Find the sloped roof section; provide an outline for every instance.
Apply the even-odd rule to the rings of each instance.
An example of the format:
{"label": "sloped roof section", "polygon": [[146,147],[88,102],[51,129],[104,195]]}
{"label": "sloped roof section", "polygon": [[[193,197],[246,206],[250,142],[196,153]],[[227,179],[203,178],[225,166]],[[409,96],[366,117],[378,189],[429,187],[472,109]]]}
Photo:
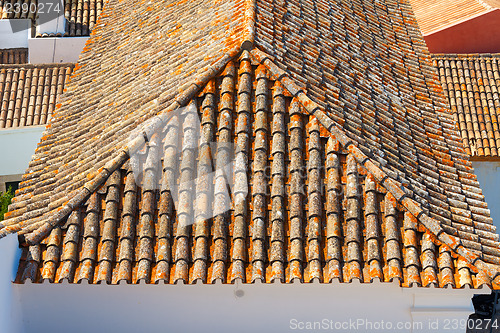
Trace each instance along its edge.
{"label": "sloped roof section", "polygon": [[[110,169],[116,168],[128,158],[126,144],[130,135],[143,121],[168,108],[175,108],[183,104],[191,96],[233,56],[237,54],[249,35],[248,30],[252,26],[243,24],[250,16],[244,1],[221,1],[216,2],[205,0],[144,3],[121,1],[110,2],[95,28],[76,66],[69,85],[41,141],[25,175],[17,197],[12,204],[10,218],[3,223],[3,233],[38,230],[33,234],[41,237],[66,216],[107,178]],[[144,142],[140,138],[130,144],[133,151]]]}
{"label": "sloped roof section", "polygon": [[0,64],[20,64],[27,63],[28,53],[28,49],[26,48],[13,48],[9,49],[0,49]]}
{"label": "sloped roof section", "polygon": [[65,83],[69,80],[74,64],[53,64],[39,65],[23,64],[21,65],[0,65],[0,99],[2,102],[0,110],[0,128],[14,128],[28,126],[44,125],[48,122],[54,111],[58,98],[63,92]]}
{"label": "sloped roof section", "polygon": [[456,121],[459,125],[463,143],[466,150],[471,156],[479,158],[499,157],[500,141],[499,119],[500,113],[500,73],[499,69],[500,61],[500,54],[440,54],[433,56],[434,64],[438,67],[439,75],[445,94],[449,99],[450,105]]}
{"label": "sloped roof section", "polygon": [[407,208],[422,221],[432,222],[428,227],[447,238],[452,235],[487,243],[498,249],[498,237],[481,239],[481,234],[495,231],[477,180],[462,144],[430,56],[423,41],[410,6],[407,2],[390,1],[372,4],[353,2],[326,3],[286,2],[278,6],[264,0],[257,2],[255,43],[265,52],[254,52],[267,65],[273,74],[283,78],[282,82],[293,95],[301,96],[309,112],[321,111],[321,121],[346,149],[350,147],[357,151],[358,161],[374,173],[377,179],[388,187],[397,199],[408,203]]}
{"label": "sloped roof section", "polygon": [[484,1],[486,0],[461,0],[457,1],[445,0],[409,0],[415,14],[418,19],[418,23],[424,36],[440,30],[484,14],[492,10],[500,8],[500,1],[496,0]]}
{"label": "sloped roof section", "polygon": [[[286,281],[286,270],[306,269],[322,281],[331,281],[319,276],[342,251],[339,268],[344,276],[370,281],[376,274],[376,258],[384,281],[396,278],[410,286],[415,279],[399,274],[412,266],[410,276],[417,274],[433,260],[426,257],[428,240],[447,254],[445,275],[457,273],[463,262],[471,271],[472,279],[497,279],[500,254],[498,239],[485,202],[446,101],[436,73],[408,2],[388,0],[374,3],[355,1],[260,1],[252,2],[173,2],[166,5],[110,3],[93,33],[60,108],[42,141],[3,224],[2,233],[19,232],[23,241],[30,245],[19,280],[41,278],[43,243],[52,242],[51,257],[62,245],[60,237],[71,229],[72,245],[89,246],[88,252],[76,254],[68,265],[90,268],[103,261],[104,282],[113,282],[113,274],[125,257],[138,273],[155,275],[151,265],[162,264],[162,270],[174,269],[173,280],[193,281],[195,260],[205,276],[226,276],[232,270],[267,281],[266,270]],[[224,68],[220,97],[215,99],[223,116],[217,124],[218,140],[243,146],[240,151],[249,151],[249,140],[254,140],[251,153],[240,155],[236,161],[233,210],[220,212],[191,229],[187,219],[194,206],[212,203],[206,198],[194,201],[187,194],[188,187],[179,186],[180,207],[172,208],[172,200],[161,201],[167,190],[157,191],[152,187],[160,173],[153,171],[160,145],[154,134],[170,126],[163,117],[181,106],[204,104],[195,98],[201,89],[210,90],[208,83]],[[293,183],[285,186],[286,142],[307,158],[307,181],[297,180],[308,192],[285,209],[286,200],[294,200]],[[322,198],[321,182],[329,183],[319,169],[328,169],[328,159],[345,153],[346,167],[329,167],[344,172],[345,195],[333,191],[328,199]],[[199,170],[187,165],[196,162],[192,139],[182,149],[179,180],[189,178]],[[148,150],[142,189],[125,185],[138,161],[133,156]],[[243,49],[249,49],[253,68],[243,67],[237,77],[232,64]],[[214,212],[228,205],[229,197],[218,198],[222,187],[214,177]],[[328,205],[336,199],[346,203],[345,220],[335,222],[335,209]],[[285,121],[294,100],[309,114]],[[255,94],[250,93],[241,72],[255,71]],[[298,207],[307,207],[307,215],[285,222],[284,216]],[[251,116],[238,121],[234,134],[230,120],[240,116],[231,110],[241,108]],[[174,177],[168,154],[162,159],[163,177]],[[290,134],[300,120],[307,129],[300,139]],[[228,162],[228,148],[217,150],[217,163]],[[245,190],[252,194],[248,216],[241,197]],[[421,253],[422,266],[409,264],[413,250]],[[131,206],[120,213],[114,207],[127,197]],[[99,218],[102,206],[109,194],[109,214]],[[249,138],[243,126],[253,120],[254,137]],[[238,174],[238,167],[251,165],[253,177],[245,179],[246,167]],[[189,123],[183,132],[191,138],[196,131]],[[240,229],[252,225],[251,241]],[[118,234],[127,239],[117,254]],[[126,281],[137,281],[129,266]],[[269,84],[279,98],[271,103]],[[271,116],[272,105],[273,128],[268,130],[265,123]],[[374,199],[361,205],[361,193]],[[215,120],[211,124],[202,137],[214,132]],[[344,237],[334,230],[346,227]],[[401,241],[402,234],[409,230],[408,240]],[[213,242],[210,255],[205,241]],[[163,228],[172,227],[174,238]],[[106,253],[99,259],[95,248]],[[373,263],[375,272],[364,272]],[[165,11],[164,18],[147,12],[157,13]],[[290,249],[285,249],[287,231]],[[73,267],[73,277],[82,274]],[[214,16],[206,15],[215,5]],[[400,255],[411,255],[406,263]],[[51,272],[48,280],[59,278]],[[49,270],[57,260],[50,259]],[[387,252],[372,252],[378,247]],[[381,225],[380,234],[372,234]],[[137,235],[128,225],[136,227]],[[200,241],[200,247],[190,247]]]}
{"label": "sloped roof section", "polygon": [[[41,244],[24,246],[16,281],[88,283],[233,283],[238,280],[245,283],[300,282],[396,282],[403,286],[475,288],[491,284],[484,271],[476,272],[445,245],[441,245],[408,211],[357,162],[355,156],[342,149],[315,117],[306,113],[300,102],[271,77],[263,65],[252,65],[246,52],[241,60],[229,63],[222,74],[213,79],[190,104],[201,121],[196,145],[190,145],[191,137],[183,134],[195,127],[188,116],[173,118],[165,128],[165,139],[160,141],[154,137],[139,158],[144,162],[164,156],[163,168],[150,168],[145,174],[144,184],[157,183],[154,187],[138,186],[132,165],[127,163],[111,174],[107,181],[84,205],[73,211],[65,225],[55,227]],[[183,206],[195,209],[197,217],[204,216],[210,208],[206,199],[213,196],[216,207],[225,199],[217,185],[224,176],[216,173],[213,182],[198,182],[196,188],[178,188],[179,202],[173,206],[172,191],[160,185],[189,174],[202,175],[211,164],[210,142],[216,142],[219,148],[211,152],[219,156],[224,150],[223,141],[230,136],[238,147],[236,160],[245,162],[234,167],[234,198],[246,192],[244,184],[251,183],[250,193],[225,213],[182,227]],[[177,144],[183,151],[172,159],[168,158]]]}

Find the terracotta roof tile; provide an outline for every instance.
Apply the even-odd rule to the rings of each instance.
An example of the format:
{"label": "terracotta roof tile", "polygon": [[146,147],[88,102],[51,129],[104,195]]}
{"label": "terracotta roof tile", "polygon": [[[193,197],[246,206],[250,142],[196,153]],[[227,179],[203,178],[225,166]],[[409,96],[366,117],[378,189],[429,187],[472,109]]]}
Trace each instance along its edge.
{"label": "terracotta roof tile", "polygon": [[[156,18],[147,14],[146,4],[134,4],[134,15],[126,2],[109,2],[84,51],[60,107],[39,147],[4,222],[0,224],[2,234],[19,232],[26,254],[21,260],[18,281],[29,275],[38,281],[45,264],[34,254],[44,252],[54,229],[61,227],[63,262],[65,279],[109,282],[228,283],[241,278],[244,282],[301,281],[397,281],[406,287],[413,284],[462,287],[472,279],[474,288],[498,279],[500,259],[498,238],[478,183],[462,145],[435,70],[408,3],[390,0],[374,3],[293,1],[276,5],[266,0],[217,3],[220,9],[214,17],[204,14],[212,9],[212,2],[202,0],[194,2],[175,2],[171,7],[151,8],[166,15]],[[210,171],[207,155],[214,155],[216,171],[203,181],[205,191],[195,192],[187,180]],[[64,254],[67,231],[71,228],[70,237],[82,232],[78,245],[84,250],[76,256]],[[201,122],[199,131],[192,114],[169,113],[182,107],[196,108]],[[221,171],[236,153],[234,173]],[[130,179],[139,167],[144,171],[135,185]],[[139,13],[150,25],[129,18]],[[225,186],[233,177],[238,182],[229,190]],[[218,143],[214,150],[206,146],[209,140]],[[168,140],[157,136],[161,133],[168,134]],[[195,215],[203,221],[192,224]],[[178,156],[175,147],[182,147]]]}
{"label": "terracotta roof tile", "polygon": [[[392,37],[388,35],[385,41],[394,45],[387,51],[394,53],[387,61],[393,65],[397,71],[387,73],[386,60],[382,60],[384,52],[377,43],[367,48],[369,41],[363,39],[363,34],[352,36],[348,44],[342,42],[343,37],[339,33],[338,48],[320,48],[323,59],[335,61],[337,83],[335,89],[325,89],[327,99],[331,95],[332,104],[328,104],[325,115],[318,119],[340,140],[341,144],[350,148],[359,143],[358,162],[365,164],[367,158],[361,151],[365,152],[380,162],[382,171],[391,177],[383,184],[399,201],[412,192],[412,199],[422,204],[421,208],[435,221],[456,228],[461,222],[449,212],[456,203],[445,198],[462,193],[467,197],[475,198],[474,192],[478,187],[477,182],[462,178],[458,182],[457,169],[470,168],[469,162],[464,162],[465,154],[456,135],[450,136],[448,128],[453,129],[454,125],[451,115],[446,109],[446,102],[439,94],[441,90],[435,76],[430,57],[419,36],[415,33],[404,35],[396,29]],[[298,38],[309,28],[304,24],[300,30],[283,29],[294,16],[292,9],[284,18],[273,13],[273,9],[264,2],[257,3],[268,9],[257,12],[257,28],[256,41],[265,40],[263,47],[267,54],[255,50],[256,57],[262,61],[279,77],[287,75],[305,84],[310,81],[310,69],[306,69],[306,60],[291,47],[276,48],[279,40]],[[354,80],[360,69],[364,69],[363,62],[371,61],[371,70],[376,68],[376,63],[355,53],[350,60],[339,61],[346,52],[359,46],[378,51],[381,58],[378,73],[366,74],[370,78],[383,75],[383,80]],[[362,90],[379,90],[378,97],[388,105],[387,111],[373,109],[369,104],[361,109],[358,95],[353,87]],[[408,181],[416,175],[404,167],[399,157],[403,151],[410,151],[418,163],[414,167],[426,177],[417,183],[418,187],[413,187],[414,182]],[[417,26],[408,6],[388,2],[385,8],[394,8],[397,20],[405,19],[408,26]],[[315,94],[308,91],[303,95],[302,101],[308,111],[318,116],[318,108],[322,103]],[[372,140],[373,136],[365,136],[364,132],[370,133],[374,128],[364,129],[370,121],[362,122],[365,115],[376,118],[375,132],[380,134],[379,139]],[[365,26],[361,19],[353,23],[366,32],[384,30],[382,25]],[[270,33],[264,29],[259,30],[261,17],[263,21],[272,19],[276,28]],[[351,8],[345,8],[340,5],[347,18],[356,17]],[[435,171],[425,165],[427,160],[440,163]],[[486,211],[473,218],[488,220],[490,215]],[[295,58],[302,59],[302,64],[294,64],[289,54],[296,54]],[[412,45],[401,46],[401,39],[413,41]],[[406,118],[414,119],[413,126],[399,120]],[[429,227],[437,233],[442,233],[433,222]],[[340,133],[332,120],[344,125]],[[292,91],[300,91],[297,86],[284,85]],[[323,71],[321,64],[317,62],[316,68],[319,73]],[[276,59],[276,64],[269,61],[268,53]],[[372,10],[383,15],[383,11],[376,6]],[[376,86],[385,79],[386,87]],[[300,45],[307,45],[309,41],[303,40]],[[397,50],[405,50],[405,57]],[[383,136],[386,131],[392,135]],[[415,110],[408,114],[405,110]],[[320,38],[319,45],[324,45]],[[398,69],[403,74],[398,76]],[[281,30],[286,33],[276,33]],[[421,107],[431,102],[429,106]]]}
{"label": "terracotta roof tile", "polygon": [[496,54],[440,54],[432,56],[434,63],[438,68],[439,77],[445,94],[448,98],[455,120],[459,127],[462,140],[467,153],[474,157],[499,157],[500,139],[500,134],[498,117],[500,110],[499,93],[500,79],[499,68],[500,56]]}
{"label": "terracotta roof tile", "polygon": [[457,1],[441,0],[434,0],[430,1],[426,0],[409,0],[413,10],[418,20],[418,24],[424,36],[459,23],[486,13],[495,8],[500,8],[500,3],[495,0],[490,1],[476,0],[461,0]]}
{"label": "terracotta roof tile", "polygon": [[[100,0],[64,0],[64,6],[58,7],[51,7],[53,11],[57,10],[62,15],[64,15],[66,24],[64,28],[64,34],[51,31],[40,31],[36,37],[89,36],[91,32],[96,25],[101,14],[106,1]],[[45,3],[39,3],[28,0],[24,0],[20,2],[8,0],[0,1],[0,19],[31,19],[34,27],[36,23],[36,18],[38,10],[42,10],[46,13],[49,9]]]}
{"label": "terracotta roof tile", "polygon": [[97,23],[102,12],[105,1],[101,0],[89,0],[85,1],[79,0],[65,0],[64,5],[64,13],[66,21],[65,36],[88,36]]}
{"label": "terracotta roof tile", "polygon": [[11,49],[0,49],[0,64],[22,64],[27,63],[28,53],[28,49],[24,48],[15,48]]}
{"label": "terracotta roof tile", "polygon": [[58,97],[62,94],[65,83],[69,80],[74,64],[61,64],[39,65],[23,64],[21,65],[0,65],[0,97],[2,102],[0,112],[0,128],[7,128],[28,126],[35,125],[45,125],[48,121],[56,108]]}
{"label": "terracotta roof tile", "polygon": [[91,32],[94,28],[98,21],[106,1],[100,0],[64,0],[64,8],[60,9],[61,16],[64,13],[65,21],[64,33],[57,33],[50,31],[40,31],[35,37],[78,37],[89,36]]}
{"label": "terracotta roof tile", "polygon": [[[236,31],[245,31],[239,27],[240,21],[246,19],[244,15],[226,24],[232,12],[243,7],[241,3],[227,3],[216,13],[210,3],[199,2],[198,4],[215,15],[206,15],[200,20],[179,20],[178,12],[186,12],[182,6],[192,6],[187,2],[183,2],[166,8],[167,14],[162,17],[163,32],[158,34],[148,34],[149,38],[140,38],[143,48],[153,43],[165,46],[157,49],[147,57],[135,53],[131,58],[128,43],[139,39],[115,37],[113,33],[105,37],[97,36],[89,41],[84,51],[80,64],[76,66],[71,81],[76,83],[67,87],[66,98],[60,102],[61,107],[42,141],[38,152],[44,155],[54,148],[53,160],[61,169],[58,173],[59,181],[55,181],[49,174],[55,175],[55,169],[46,174],[33,194],[34,187],[24,188],[34,195],[31,200],[37,200],[47,195],[43,192],[49,188],[56,190],[51,204],[30,214],[46,213],[64,203],[66,208],[57,212],[49,219],[40,219],[28,228],[35,230],[40,227],[51,229],[50,223],[56,223],[60,217],[68,213],[89,194],[93,192],[110,174],[105,170],[115,168],[127,159],[127,154],[117,149],[115,135],[121,133],[123,147],[130,130],[159,110],[163,110],[170,104],[169,108],[175,108],[184,103],[231,57],[246,38],[244,33],[240,39],[232,37]],[[68,102],[93,111],[106,108],[122,111],[121,117],[112,117],[107,113],[97,113],[106,124],[95,126],[95,120],[81,122],[80,113],[72,113],[73,107],[68,108]],[[100,27],[110,25],[116,27],[121,20],[128,34],[142,35],[141,29],[147,30],[147,26],[130,26],[124,23],[124,15],[112,15],[104,17]],[[78,168],[71,152],[63,158],[64,152],[53,145],[53,137],[52,133],[60,133],[62,146],[72,150],[79,150],[85,142],[89,147],[83,154],[79,154],[82,163]],[[128,61],[117,63],[110,61],[111,57],[102,60],[101,64],[93,64],[94,52],[107,52],[113,43],[113,51],[126,57]],[[96,153],[105,158],[94,165],[94,170],[88,170],[75,177],[68,176],[69,172],[87,169],[86,163],[96,159]],[[86,79],[82,74],[88,70],[103,76],[101,80]],[[174,54],[167,55],[166,48],[180,38],[182,43],[177,46]],[[134,151],[145,141],[138,137],[127,146]],[[123,4],[118,4],[111,11],[128,11],[129,7]],[[163,81],[162,76],[176,72],[180,74],[169,81]],[[109,99],[113,93],[128,97],[124,99]],[[81,89],[88,89],[88,95],[84,96],[77,93]],[[184,64],[185,53],[191,53],[192,58]],[[114,72],[117,65],[124,66],[123,71]],[[149,95],[153,86],[157,93],[153,96]],[[133,95],[135,102],[129,103],[127,99]],[[158,20],[152,16],[150,24],[154,24]],[[221,33],[209,34],[214,28]],[[226,36],[225,43],[220,42],[221,36]],[[162,38],[166,41],[158,44],[157,38]],[[148,72],[155,73],[154,78],[147,76]],[[43,170],[37,168],[33,177]],[[156,90],[160,81],[163,88]],[[78,135],[72,131],[78,126]],[[140,101],[135,99],[139,96],[145,97]],[[141,78],[142,83],[138,84],[136,78]],[[92,146],[99,141],[99,148]],[[190,69],[185,71],[181,70],[183,66]],[[37,166],[36,157],[32,164]],[[61,126],[67,130],[60,132]],[[144,4],[143,12],[148,8]],[[55,189],[64,189],[62,192]],[[174,15],[178,21],[173,20]],[[142,111],[135,110],[140,107]]]}
{"label": "terracotta roof tile", "polygon": [[[243,57],[238,70],[232,62],[191,104],[197,108],[201,121],[200,133],[195,133],[192,115],[171,120],[166,129],[168,136],[161,142],[151,139],[140,161],[127,163],[110,175],[105,185],[95,192],[83,206],[73,212],[63,226],[56,227],[40,245],[24,247],[16,282],[27,280],[59,282],[120,283],[138,283],[142,280],[148,283],[207,283],[240,281],[249,283],[258,280],[268,283],[276,281],[331,282],[335,280],[346,282],[396,281],[403,286],[424,286],[479,287],[472,281],[481,280],[472,270],[427,232],[423,231],[417,219],[395,200],[394,196],[378,184],[374,176],[361,167],[354,156],[341,148],[336,140],[324,134],[316,117],[305,113],[300,104],[262,68],[250,67],[248,57]],[[193,224],[188,224],[189,209],[195,209],[198,217],[208,216],[211,207],[205,198],[214,197],[214,210],[220,202],[229,199],[217,184],[224,175],[216,171],[208,182],[201,182],[195,198],[188,187],[179,186],[179,207],[174,211],[173,199],[167,185],[177,174],[182,178],[194,172],[204,176],[212,173],[209,143],[216,139],[220,144],[233,137],[243,148],[234,159],[250,167],[251,173],[246,172],[246,167],[234,169],[234,177],[243,180],[235,184],[234,205],[230,210]],[[145,169],[142,187],[137,187],[132,170],[134,162],[152,166]],[[213,152],[219,161],[224,160],[228,151],[223,146]],[[180,155],[170,154],[177,140],[183,148]],[[153,159],[163,155],[163,168],[156,168]],[[225,94],[238,103],[223,104]],[[256,80],[253,89],[250,79],[255,72]],[[148,184],[164,184],[150,189]]]}
{"label": "terracotta roof tile", "polygon": [[[0,2],[0,19],[30,19],[34,21],[36,17],[38,7],[37,3],[29,0],[16,1],[10,0],[4,0]],[[31,4],[31,10],[29,9]]]}

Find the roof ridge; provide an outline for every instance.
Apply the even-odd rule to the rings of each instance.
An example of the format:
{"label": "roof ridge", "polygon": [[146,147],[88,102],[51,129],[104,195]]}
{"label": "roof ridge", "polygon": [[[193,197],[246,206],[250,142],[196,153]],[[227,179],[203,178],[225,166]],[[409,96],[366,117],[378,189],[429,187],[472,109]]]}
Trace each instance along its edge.
{"label": "roof ridge", "polygon": [[0,69],[20,69],[27,68],[25,69],[42,68],[46,68],[67,67],[74,67],[76,63],[49,63],[37,64],[27,63],[24,63],[20,64],[0,64]]}
{"label": "roof ridge", "polygon": [[243,39],[242,48],[249,50],[253,47],[255,40],[255,25],[256,9],[257,3],[256,5],[256,0],[244,0],[245,11],[244,14],[244,22],[245,26]]}
{"label": "roof ridge", "polygon": [[307,112],[315,116],[318,120],[343,147],[356,158],[357,162],[373,175],[379,184],[392,194],[397,201],[412,215],[438,240],[449,247],[453,252],[462,257],[473,266],[486,272],[493,282],[497,279],[500,284],[500,266],[484,262],[478,255],[463,246],[460,238],[447,234],[438,221],[428,215],[415,200],[410,197],[402,188],[403,187],[401,183],[391,178],[381,169],[363,152],[358,147],[355,141],[349,138],[344,131],[329,117],[325,113],[318,104],[311,100],[299,86],[289,77],[287,73],[276,65],[266,53],[254,47],[250,54],[261,64],[265,65],[268,70],[276,79],[280,81],[289,92],[298,99]]}
{"label": "roof ridge", "polygon": [[[243,45],[239,45],[225,53],[216,61],[198,74],[186,88],[178,93],[170,105],[155,116],[147,120],[138,130],[139,134],[129,141],[125,146],[115,153],[115,157],[105,164],[84,186],[74,190],[68,196],[68,200],[61,206],[48,211],[41,216],[31,216],[30,212],[21,212],[21,214],[15,214],[20,208],[5,214],[5,220],[0,223],[0,238],[12,233],[18,232],[22,242],[30,244],[35,244],[39,242],[49,234],[53,227],[59,225],[74,209],[80,205],[105,182],[113,172],[124,164],[132,154],[140,149],[147,143],[151,133],[153,133],[163,125],[165,120],[162,116],[187,104],[200,90],[211,79],[215,76],[233,59],[240,53]],[[163,93],[155,100],[159,102],[168,97]],[[33,222],[28,224],[27,220]]]}
{"label": "roof ridge", "polygon": [[500,53],[434,53],[436,54],[431,54],[431,58],[434,59],[461,59],[480,58],[496,58],[500,57]]}

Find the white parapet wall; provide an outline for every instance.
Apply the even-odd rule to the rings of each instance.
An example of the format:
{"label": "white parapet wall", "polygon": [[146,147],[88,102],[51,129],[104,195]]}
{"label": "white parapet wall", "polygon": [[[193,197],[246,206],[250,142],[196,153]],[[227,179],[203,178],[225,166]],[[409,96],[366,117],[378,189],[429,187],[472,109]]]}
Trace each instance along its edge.
{"label": "white parapet wall", "polygon": [[29,56],[29,62],[33,64],[60,63],[75,63],[77,62],[85,44],[89,37],[56,37],[34,38],[28,38]]}
{"label": "white parapet wall", "polygon": [[12,281],[15,279],[15,275],[21,252],[18,245],[17,235],[10,235],[0,240],[0,324],[0,333],[20,332],[22,321],[19,316],[20,312],[19,308],[14,307],[20,304],[13,299],[13,285]]}
{"label": "white parapet wall", "polygon": [[476,174],[490,211],[493,223],[497,228],[498,233],[500,229],[500,161],[471,161]]}
{"label": "white parapet wall", "polygon": [[393,283],[374,282],[370,284],[353,283],[319,284],[272,284],[154,285],[107,285],[31,283],[13,284],[15,315],[21,319],[20,331],[27,332],[150,332],[299,332],[324,331],[361,332],[465,332],[467,318],[473,311],[471,297],[475,294],[490,294],[490,289],[471,290],[467,289],[402,288]]}
{"label": "white parapet wall", "polygon": [[31,20],[27,19],[2,19],[0,22],[0,49],[19,48],[28,48],[28,38],[31,32]]}
{"label": "white parapet wall", "polygon": [[39,141],[46,126],[28,126],[19,128],[5,129],[0,129],[0,156],[2,157],[0,160],[0,176],[14,175],[23,174],[27,168],[32,155],[34,154],[37,144]]}

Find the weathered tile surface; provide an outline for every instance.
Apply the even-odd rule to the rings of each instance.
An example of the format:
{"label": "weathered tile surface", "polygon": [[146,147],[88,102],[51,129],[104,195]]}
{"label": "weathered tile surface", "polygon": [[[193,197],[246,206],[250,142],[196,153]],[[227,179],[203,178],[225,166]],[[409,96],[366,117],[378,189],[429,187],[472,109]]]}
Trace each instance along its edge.
{"label": "weathered tile surface", "polygon": [[[231,2],[215,3],[206,0],[173,2],[166,6],[162,3],[147,3],[135,4],[131,13],[130,3],[116,1],[109,4],[107,14],[101,15],[101,22],[94,30],[95,34],[87,43],[64,94],[31,162],[18,197],[12,207],[20,207],[11,217],[26,211],[25,217],[31,216],[31,223],[16,224],[14,230],[24,225],[33,230],[43,226],[49,229],[51,224],[58,220],[61,212],[58,208],[72,198],[82,198],[81,188],[86,182],[91,193],[95,187],[95,177],[109,161],[118,156],[123,156],[122,150],[128,142],[133,130],[153,115],[166,109],[180,92],[191,92],[218,69],[221,62],[236,54],[245,37],[242,23],[245,19],[243,2]],[[159,17],[145,14],[160,11],[165,14]],[[139,15],[143,18],[130,21],[129,16]],[[3,224],[10,225],[15,219]],[[175,100],[181,104],[186,101]]]}
{"label": "weathered tile surface", "polygon": [[[18,282],[27,278],[61,280],[116,283],[120,281],[186,283],[200,282],[273,281],[399,281],[402,285],[479,286],[499,277],[500,254],[498,237],[434,67],[408,2],[395,0],[372,1],[218,1],[202,0],[164,4],[109,1],[82,55],[59,108],[39,146],[1,228],[0,235],[19,231],[26,254],[21,261]],[[186,105],[199,109],[201,130],[193,117],[176,116],[167,122],[160,116]],[[206,178],[199,188],[185,181],[198,174]],[[132,180],[133,169],[143,165],[144,173],[137,184]],[[235,154],[234,172],[220,171]],[[224,185],[228,179],[236,180],[228,195]],[[154,132],[160,131],[172,136],[164,140]],[[175,146],[182,147],[180,155],[173,154]],[[212,154],[217,158],[212,164],[206,157]],[[192,215],[203,221],[191,224]],[[219,143],[215,149],[207,143],[211,141]],[[179,182],[173,190],[165,185]],[[213,164],[219,169],[210,174]]]}
{"label": "weathered tile surface", "polygon": [[39,65],[24,64],[20,65],[0,65],[0,128],[11,128],[36,125],[43,125],[47,124],[55,109],[59,97],[62,93],[65,85],[69,78],[74,65],[72,64],[59,64]]}
{"label": "weathered tile surface", "polygon": [[[405,1],[388,0],[383,2],[355,1],[281,1],[276,3],[265,0],[257,0],[255,41],[263,52],[259,57],[278,76],[295,83],[291,92],[302,97],[306,107],[312,112],[317,108],[323,110],[327,118],[322,119],[323,123],[338,124],[347,137],[341,141],[348,146],[356,146],[360,159],[367,158],[372,166],[384,173],[379,178],[400,202],[407,195],[418,207],[418,211],[440,224],[433,223],[436,233],[442,232],[485,245],[498,246],[496,234],[482,193],[462,143],[430,55],[425,46],[409,4]],[[266,54],[273,60],[266,62]],[[357,160],[366,166],[366,160]]]}
{"label": "weathered tile surface", "polygon": [[499,69],[500,61],[500,54],[443,54],[433,56],[434,64],[438,67],[439,75],[445,94],[449,99],[450,105],[456,122],[459,126],[463,144],[468,154],[474,157],[498,157],[500,146],[499,118],[500,114],[500,73]]}
{"label": "weathered tile surface", "polygon": [[[125,283],[214,283],[219,280],[225,283],[261,281],[267,283],[280,281],[286,283],[296,280],[304,282],[352,282],[395,281],[403,286],[469,287],[476,288],[489,283],[487,279],[483,281],[445,246],[441,245],[382,187],[333,139],[328,136],[315,117],[306,113],[297,101],[262,69],[243,61],[231,64],[192,102],[197,108],[201,126],[194,135],[200,148],[192,150],[191,137],[183,135],[193,126],[191,117],[180,118],[169,124],[164,142],[151,141],[142,157],[146,165],[153,156],[163,156],[163,167],[144,174],[158,184],[152,189],[147,186],[138,187],[129,163],[113,173],[104,185],[81,207],[73,212],[64,226],[54,228],[51,233],[39,246],[24,246],[16,281],[54,282]],[[212,218],[203,218],[213,207],[204,198],[215,197],[214,207],[224,198],[218,185],[220,174],[213,171],[211,158],[224,159],[224,145],[210,152],[208,142],[222,143],[228,137],[241,148],[235,160],[243,169],[236,165],[233,170],[235,179],[232,208]],[[183,194],[194,189],[179,187],[179,203],[175,205],[168,189],[168,177],[188,177],[194,173],[200,175],[214,174],[209,183],[200,182],[195,197]],[[199,222],[186,226],[184,213],[198,210]],[[168,152],[177,144],[183,149],[176,156]],[[225,96],[229,96],[233,103],[224,104]]]}

